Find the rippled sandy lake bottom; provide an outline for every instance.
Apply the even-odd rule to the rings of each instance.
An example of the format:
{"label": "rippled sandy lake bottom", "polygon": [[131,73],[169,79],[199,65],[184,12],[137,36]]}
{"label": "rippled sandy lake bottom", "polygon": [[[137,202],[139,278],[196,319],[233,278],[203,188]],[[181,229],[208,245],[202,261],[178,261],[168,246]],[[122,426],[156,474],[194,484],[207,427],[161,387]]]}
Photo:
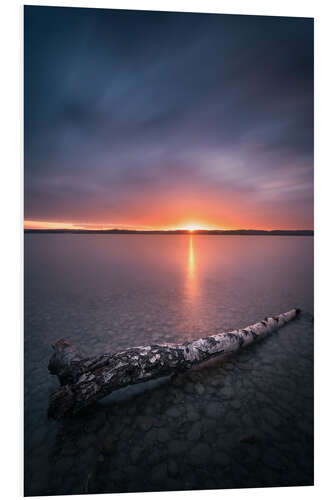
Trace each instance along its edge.
{"label": "rippled sandy lake bottom", "polygon": [[[223,236],[74,235],[26,234],[25,239],[25,495],[39,495],[303,485],[313,485],[313,237]],[[301,307],[305,312],[300,318],[264,340],[227,360],[219,360],[184,375],[130,388],[114,394],[80,416],[61,423],[46,419],[48,393],[59,385],[57,380],[48,374],[47,365],[52,352],[51,345],[57,338],[64,337],[81,348],[88,355],[124,349],[131,346],[166,342],[181,342],[229,329],[246,326],[268,315],[284,312],[294,306]]]}

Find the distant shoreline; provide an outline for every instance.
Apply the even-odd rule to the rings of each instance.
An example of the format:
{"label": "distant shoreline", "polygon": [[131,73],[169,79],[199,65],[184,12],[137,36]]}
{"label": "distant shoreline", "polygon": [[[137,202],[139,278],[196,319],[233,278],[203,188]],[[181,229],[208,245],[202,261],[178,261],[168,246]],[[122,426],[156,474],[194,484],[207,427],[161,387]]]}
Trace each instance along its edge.
{"label": "distant shoreline", "polygon": [[24,233],[33,234],[110,234],[125,234],[170,235],[229,235],[241,235],[248,236],[252,235],[261,236],[314,236],[314,230],[274,230],[270,231],[260,230],[195,230],[191,231],[187,230],[146,230],[148,231],[115,229],[105,230],[83,230],[79,229],[75,230],[71,229],[24,229]]}

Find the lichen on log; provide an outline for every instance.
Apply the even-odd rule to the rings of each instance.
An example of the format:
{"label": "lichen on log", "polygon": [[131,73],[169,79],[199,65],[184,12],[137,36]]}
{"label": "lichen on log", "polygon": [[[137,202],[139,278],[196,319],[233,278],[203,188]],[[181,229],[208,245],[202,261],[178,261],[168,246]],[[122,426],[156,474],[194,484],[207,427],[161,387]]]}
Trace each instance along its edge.
{"label": "lichen on log", "polygon": [[82,357],[77,348],[64,339],[59,340],[52,346],[54,350],[48,366],[50,373],[58,376],[61,386],[50,395],[48,414],[51,418],[60,419],[66,416],[74,415],[82,409],[121,388],[161,377],[183,372],[199,364],[217,356],[225,356],[233,353],[268,334],[277,330],[287,323],[296,318],[301,310],[293,309],[288,312],[267,318],[259,322],[242,329],[225,332],[181,344],[157,344],[130,348],[120,352],[91,357]]}

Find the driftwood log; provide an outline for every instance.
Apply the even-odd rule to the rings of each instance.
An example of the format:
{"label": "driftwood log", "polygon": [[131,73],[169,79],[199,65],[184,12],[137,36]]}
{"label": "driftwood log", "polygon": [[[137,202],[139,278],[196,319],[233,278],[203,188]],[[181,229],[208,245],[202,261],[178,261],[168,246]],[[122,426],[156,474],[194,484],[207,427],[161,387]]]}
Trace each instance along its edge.
{"label": "driftwood log", "polygon": [[82,409],[120,388],[177,373],[183,372],[198,364],[217,356],[229,355],[255,341],[278,329],[295,318],[300,313],[300,309],[293,309],[288,312],[271,317],[242,329],[221,333],[197,340],[180,344],[162,344],[130,348],[121,352],[105,354],[93,357],[82,357],[77,349],[64,339],[59,340],[52,346],[54,350],[48,366],[50,373],[58,376],[61,386],[50,395],[48,416],[57,419],[75,414]]}

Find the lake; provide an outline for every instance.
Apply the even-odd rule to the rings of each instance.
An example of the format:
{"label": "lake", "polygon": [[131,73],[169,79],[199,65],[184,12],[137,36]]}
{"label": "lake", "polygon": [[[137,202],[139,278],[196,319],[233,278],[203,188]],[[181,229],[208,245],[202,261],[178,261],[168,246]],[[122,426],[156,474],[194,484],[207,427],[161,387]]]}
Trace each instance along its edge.
{"label": "lake", "polygon": [[[287,236],[144,235],[25,234],[25,494],[38,495],[276,486],[311,485],[313,479],[313,237]],[[153,343],[182,342],[234,328],[244,327],[268,316],[284,312],[298,306],[304,311],[300,318],[264,340],[225,360],[219,360],[183,375],[132,387],[115,393],[81,415],[60,423],[47,419],[48,394],[58,386],[57,379],[49,374],[47,367],[54,341],[64,337],[90,355]]]}

